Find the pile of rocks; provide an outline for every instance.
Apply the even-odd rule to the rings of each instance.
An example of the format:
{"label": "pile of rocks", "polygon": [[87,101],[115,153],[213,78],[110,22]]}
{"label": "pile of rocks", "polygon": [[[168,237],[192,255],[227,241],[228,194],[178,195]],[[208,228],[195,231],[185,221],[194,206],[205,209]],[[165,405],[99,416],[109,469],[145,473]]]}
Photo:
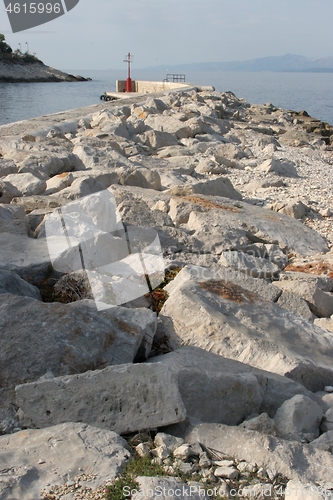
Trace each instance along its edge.
{"label": "pile of rocks", "polygon": [[[256,465],[242,460],[238,460],[203,446],[197,442],[190,445],[185,443],[183,439],[161,432],[157,433],[153,440],[150,434],[143,432],[129,439],[134,454],[138,457],[148,457],[152,459],[152,464],[158,464],[165,475],[154,479],[146,476],[137,476],[136,481],[140,486],[141,495],[148,495],[149,490],[161,490],[166,482],[168,491],[177,489],[188,493],[189,497],[208,499],[218,497],[227,498],[241,494],[245,496],[259,497],[280,498],[285,495],[285,491],[288,480],[274,471]],[[75,499],[87,498],[96,500],[102,498],[106,491],[100,488],[93,490],[89,487],[89,482],[95,478],[82,475],[62,486],[54,485],[42,492],[45,498],[58,498],[73,492]],[[132,445],[139,440],[136,446]],[[132,498],[136,498],[135,492]]]}
{"label": "pile of rocks", "polygon": [[[0,404],[0,458],[7,466],[0,471],[0,492],[3,499],[35,500],[41,498],[100,498],[105,484],[117,478],[132,453],[122,435],[154,428],[155,442],[142,440],[135,453],[148,454],[161,464],[169,478],[138,478],[141,488],[155,490],[161,481],[171,489],[175,486],[175,472],[181,471],[189,487],[200,478],[200,485],[220,486],[222,499],[245,493],[251,498],[324,498],[332,494],[333,446],[333,251],[332,220],[333,178],[330,136],[324,126],[306,130],[307,117],[267,105],[254,107],[230,92],[172,92],[91,107],[0,128],[0,373],[1,381]],[[152,291],[163,279],[164,270],[177,268],[176,277],[160,291]],[[119,289],[118,271],[126,284],[126,293]],[[156,308],[156,297],[163,294],[163,308]],[[141,275],[132,258],[140,254]]]}

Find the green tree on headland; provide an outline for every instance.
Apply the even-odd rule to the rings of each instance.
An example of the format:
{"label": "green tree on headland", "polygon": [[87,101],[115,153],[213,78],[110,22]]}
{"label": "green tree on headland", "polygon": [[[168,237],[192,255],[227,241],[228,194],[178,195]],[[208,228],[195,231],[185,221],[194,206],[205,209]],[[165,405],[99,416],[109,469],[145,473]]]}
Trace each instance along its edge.
{"label": "green tree on headland", "polygon": [[4,35],[0,33],[0,52],[5,53],[11,54],[12,53],[12,49],[5,41],[5,37]]}

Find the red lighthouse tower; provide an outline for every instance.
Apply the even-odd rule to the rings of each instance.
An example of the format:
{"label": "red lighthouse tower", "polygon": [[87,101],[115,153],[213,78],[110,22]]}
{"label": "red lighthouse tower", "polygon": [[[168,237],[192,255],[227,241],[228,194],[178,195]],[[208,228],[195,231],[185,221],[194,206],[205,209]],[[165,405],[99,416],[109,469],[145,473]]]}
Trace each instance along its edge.
{"label": "red lighthouse tower", "polygon": [[128,63],[128,76],[126,82],[126,92],[132,92],[132,83],[130,73],[130,65],[132,61],[133,56],[129,53],[124,57],[128,57],[123,61]]}

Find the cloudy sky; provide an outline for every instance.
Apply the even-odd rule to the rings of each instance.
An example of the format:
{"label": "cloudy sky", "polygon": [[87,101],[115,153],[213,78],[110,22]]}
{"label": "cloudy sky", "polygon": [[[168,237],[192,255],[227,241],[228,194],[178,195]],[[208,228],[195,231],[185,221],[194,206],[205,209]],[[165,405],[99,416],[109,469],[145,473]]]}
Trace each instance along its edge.
{"label": "cloudy sky", "polygon": [[333,56],[332,36],[333,0],[102,0],[81,0],[75,8],[62,17],[36,28],[13,34],[3,4],[0,0],[0,32],[5,34],[7,41],[15,50],[20,42],[22,49],[28,48],[48,65],[61,69],[113,69],[122,68],[125,54],[129,51],[134,54],[133,67],[142,68],[150,66],[181,64],[197,62],[242,60],[289,53],[313,57]]}

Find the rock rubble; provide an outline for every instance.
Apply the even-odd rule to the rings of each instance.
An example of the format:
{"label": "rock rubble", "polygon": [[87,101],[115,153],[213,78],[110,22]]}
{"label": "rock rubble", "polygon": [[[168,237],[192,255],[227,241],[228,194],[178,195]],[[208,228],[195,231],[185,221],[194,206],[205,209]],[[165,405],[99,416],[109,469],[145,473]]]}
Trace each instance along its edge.
{"label": "rock rubble", "polygon": [[[291,112],[268,105],[251,105],[231,92],[188,91],[137,97],[0,127],[0,374],[0,463],[0,495],[2,500],[101,499],[117,477],[119,481],[129,457],[145,457],[163,470],[163,477],[135,476],[139,491],[132,493],[133,500],[149,489],[150,498],[188,498],[189,487],[192,498],[291,498],[333,498],[333,394],[333,231],[332,129],[302,113]],[[162,489],[181,493],[155,496]]]}

